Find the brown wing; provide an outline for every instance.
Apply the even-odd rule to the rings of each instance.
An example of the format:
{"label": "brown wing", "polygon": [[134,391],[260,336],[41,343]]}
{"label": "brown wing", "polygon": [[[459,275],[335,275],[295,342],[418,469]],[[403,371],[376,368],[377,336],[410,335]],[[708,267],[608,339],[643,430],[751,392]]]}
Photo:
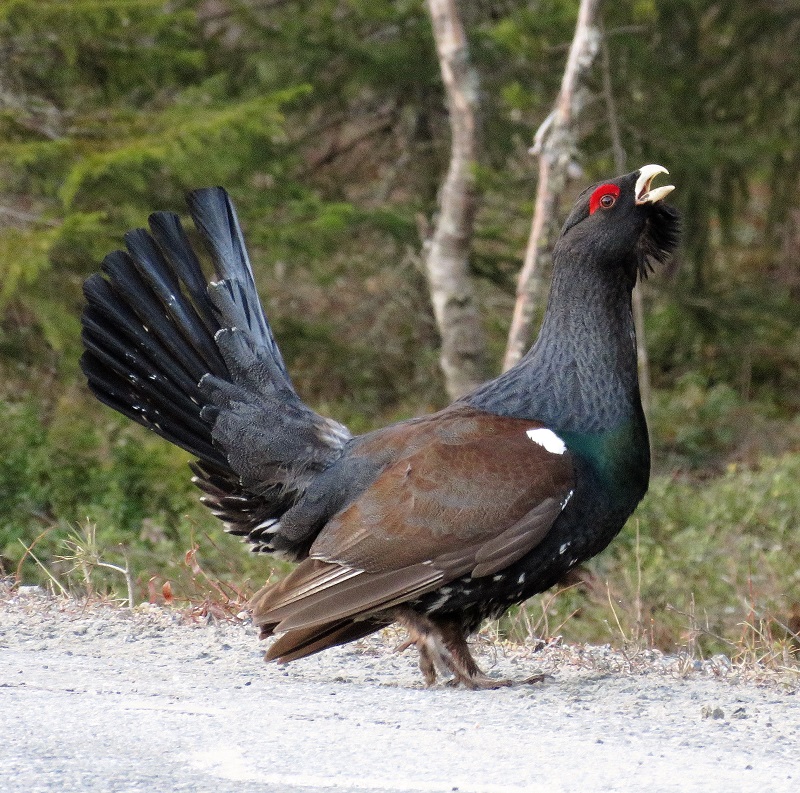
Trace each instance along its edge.
{"label": "brown wing", "polygon": [[459,405],[424,419],[396,425],[366,437],[353,454],[386,456],[391,460],[362,495],[330,520],[311,548],[310,557],[279,584],[265,588],[254,598],[254,618],[267,632],[307,631],[314,626],[329,626],[363,618],[415,598],[469,572],[475,577],[489,575],[515,562],[541,541],[565,504],[573,487],[573,465],[569,452],[550,451],[528,433],[542,427],[535,422],[499,417]]}
{"label": "brown wing", "polygon": [[437,420],[412,426],[403,435],[415,434],[413,439],[399,437],[407,445],[367,491],[330,521],[310,550],[313,557],[374,573],[428,561],[495,538],[548,498],[562,499],[572,486],[573,467],[569,454],[553,454],[527,436],[527,431],[542,426],[533,422],[461,410],[438,415]]}

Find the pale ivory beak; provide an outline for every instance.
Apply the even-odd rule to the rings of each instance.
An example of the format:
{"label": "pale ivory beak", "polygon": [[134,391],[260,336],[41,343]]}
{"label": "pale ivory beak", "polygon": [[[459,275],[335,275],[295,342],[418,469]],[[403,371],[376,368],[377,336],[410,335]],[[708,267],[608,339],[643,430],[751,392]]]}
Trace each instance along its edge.
{"label": "pale ivory beak", "polygon": [[635,203],[639,205],[647,203],[654,203],[663,199],[671,192],[675,189],[674,185],[668,185],[651,189],[651,184],[656,175],[663,174],[668,174],[667,169],[662,166],[654,164],[650,164],[640,168],[635,187]]}

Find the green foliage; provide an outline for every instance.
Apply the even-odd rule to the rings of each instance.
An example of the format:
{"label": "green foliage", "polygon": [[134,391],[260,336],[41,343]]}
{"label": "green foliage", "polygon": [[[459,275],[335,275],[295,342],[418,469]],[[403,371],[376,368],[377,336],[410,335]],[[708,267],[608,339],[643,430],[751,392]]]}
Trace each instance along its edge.
{"label": "green foliage", "polygon": [[65,350],[75,338],[75,325],[59,321],[59,308],[48,298],[57,284],[61,298],[78,306],[80,282],[93,263],[118,244],[123,230],[141,223],[154,206],[179,207],[183,191],[198,184],[235,183],[254,171],[271,173],[284,137],[282,107],[308,92],[304,85],[285,85],[270,91],[230,90],[230,72],[217,64],[218,43],[204,33],[192,3],[171,7],[152,1],[59,3],[18,1],[4,4],[0,18],[0,39],[9,58],[4,79],[11,98],[0,121],[6,132],[0,145],[0,169],[9,202],[31,207],[21,212],[10,211],[11,224],[0,226],[0,275],[3,303],[25,309],[53,347]]}
{"label": "green foliage", "polygon": [[179,10],[169,10],[161,0],[82,0],[65,3],[58,0],[7,0],[0,9],[0,34],[11,49],[7,63],[11,79],[40,90],[45,98],[62,106],[75,107],[81,101],[101,99],[107,101],[133,96],[141,101],[163,89],[165,85],[178,83],[196,76],[204,59],[196,16],[187,3],[177,4]]}
{"label": "green foliage", "polygon": [[50,267],[49,253],[56,235],[54,231],[25,228],[10,228],[0,238],[0,261],[5,262],[2,273],[2,284],[0,288],[0,307],[4,306],[10,298],[37,281],[43,271]]}
{"label": "green foliage", "polygon": [[741,435],[742,420],[747,414],[747,410],[735,390],[723,382],[712,385],[700,373],[691,373],[680,379],[674,389],[668,392],[656,392],[651,414],[651,429],[659,451],[668,455],[669,463],[660,460],[660,468],[682,465],[692,468],[700,468],[731,453]]}
{"label": "green foliage", "polygon": [[[24,547],[37,542],[36,554],[50,563],[57,557],[61,542],[75,525],[90,518],[98,523],[98,542],[106,548],[143,546],[142,551],[162,545],[161,551],[178,559],[189,546],[185,513],[195,511],[196,496],[187,476],[186,455],[174,450],[149,433],[124,424],[105,411],[98,423],[97,410],[82,400],[66,398],[58,402],[47,423],[43,422],[41,405],[0,402],[0,420],[7,434],[5,453],[0,461],[0,549],[6,569],[14,569],[24,555]],[[41,577],[28,558],[22,576]]]}
{"label": "green foliage", "polygon": [[800,311],[791,289],[763,279],[763,273],[748,272],[742,266],[727,285],[720,283],[701,291],[684,289],[686,284],[670,288],[670,300],[657,299],[647,318],[647,340],[654,364],[654,379],[657,385],[680,389],[683,377],[697,375],[706,385],[721,384],[739,393],[745,401],[754,400],[766,406],[775,406],[790,414],[800,406],[797,398],[800,392]]}
{"label": "green foliage", "polygon": [[[679,612],[694,613],[698,625],[709,632],[701,641],[709,651],[719,647],[714,635],[736,642],[751,611],[785,622],[800,594],[800,572],[796,561],[800,556],[800,539],[795,531],[800,513],[800,492],[796,486],[800,472],[800,455],[788,455],[781,458],[764,458],[754,467],[732,464],[719,479],[698,483],[667,477],[657,478],[638,515],[641,526],[642,595],[652,617],[689,628]],[[629,527],[618,549],[611,551],[622,564],[630,567],[633,550],[633,537]],[[670,614],[664,611],[668,604],[679,611]]]}

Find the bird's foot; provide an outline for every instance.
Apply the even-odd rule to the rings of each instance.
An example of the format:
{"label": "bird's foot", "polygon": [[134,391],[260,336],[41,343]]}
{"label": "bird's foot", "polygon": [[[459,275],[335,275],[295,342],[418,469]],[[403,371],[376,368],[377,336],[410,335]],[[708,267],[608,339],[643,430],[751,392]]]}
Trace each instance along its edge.
{"label": "bird's foot", "polygon": [[471,676],[461,675],[456,675],[448,680],[445,685],[449,687],[457,687],[461,685],[470,690],[494,690],[500,688],[516,685],[515,681],[508,679],[500,679],[492,678],[482,672],[480,674]]}
{"label": "bird's foot", "polygon": [[454,674],[451,655],[438,636],[432,632],[421,632],[414,630],[411,634],[412,638],[408,641],[408,646],[414,644],[417,648],[419,655],[419,667],[427,686],[433,686],[437,679],[437,673],[443,677]]}
{"label": "bird's foot", "polygon": [[403,652],[412,646],[416,645],[415,639],[409,638],[400,644],[395,647],[394,652],[398,653],[398,654]]}
{"label": "bird's foot", "polygon": [[426,684],[430,686],[435,684],[438,676],[446,680],[445,685],[449,687],[463,686],[470,690],[490,690],[522,684],[531,684],[544,680],[544,675],[534,675],[522,681],[493,678],[482,671],[473,658],[462,629],[456,623],[432,619],[406,608],[397,608],[394,617],[407,629],[409,639],[398,646],[397,651],[401,652],[414,645],[419,653],[419,666]]}
{"label": "bird's foot", "polygon": [[502,679],[493,678],[479,670],[478,672],[470,676],[464,675],[463,676],[457,675],[447,681],[447,686],[456,687],[463,684],[465,688],[472,690],[490,690],[507,687],[526,685],[531,685],[543,682],[546,675],[540,672],[522,680]]}
{"label": "bird's foot", "polygon": [[547,676],[545,673],[536,673],[521,681],[522,684],[530,685],[539,683],[543,682]]}

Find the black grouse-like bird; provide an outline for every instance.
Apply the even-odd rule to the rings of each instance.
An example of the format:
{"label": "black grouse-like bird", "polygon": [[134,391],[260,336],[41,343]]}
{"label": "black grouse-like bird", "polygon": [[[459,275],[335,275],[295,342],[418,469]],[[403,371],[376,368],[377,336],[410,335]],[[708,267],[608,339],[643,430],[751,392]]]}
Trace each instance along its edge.
{"label": "black grouse-like bird", "polygon": [[221,187],[196,191],[188,197],[191,215],[212,257],[217,279],[208,283],[176,214],[157,212],[150,217],[150,229],[126,234],[127,251],[112,252],[85,285],[82,367],[96,398],[194,455],[194,480],[211,510],[256,550],[301,562],[284,580],[259,590],[251,604],[263,637],[279,634],[265,657],[286,662],[362,637],[395,620],[406,627],[420,654],[420,666],[428,684],[440,673],[472,688],[506,685],[481,673],[465,640],[485,620],[555,584],[570,568],[602,551],[619,531],[647,490],[650,466],[648,436],[639,393],[630,291],[652,264],[665,259],[678,242],[678,215],[661,201],[674,187],[650,187],[663,166],[652,165],[587,189],[580,195],[555,244],[553,282],[544,322],[536,343],[515,367],[438,412],[355,437],[344,426],[309,409],[297,395],[260,303],[233,204]]}

